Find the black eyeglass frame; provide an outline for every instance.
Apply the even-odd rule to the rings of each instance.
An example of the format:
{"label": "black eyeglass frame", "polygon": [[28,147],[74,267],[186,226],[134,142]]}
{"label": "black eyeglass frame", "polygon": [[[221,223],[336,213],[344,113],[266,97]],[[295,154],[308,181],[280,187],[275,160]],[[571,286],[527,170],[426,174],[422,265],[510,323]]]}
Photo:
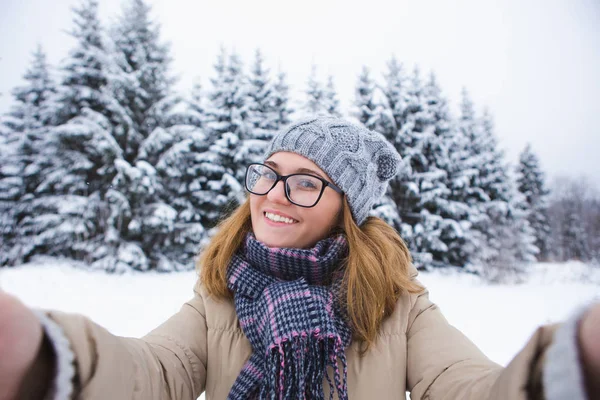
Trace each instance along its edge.
{"label": "black eyeglass frame", "polygon": [[[288,175],[280,175],[270,166],[260,163],[252,163],[247,166],[244,182],[244,185],[247,191],[255,195],[262,196],[266,195],[276,186],[279,181],[283,181],[285,195],[288,201],[295,205],[305,208],[311,208],[316,206],[320,200],[324,192],[326,187],[330,187],[334,190],[344,196],[343,190],[336,185],[318,176],[306,173],[296,173]],[[291,200],[287,183],[287,179],[294,176],[299,176],[297,175],[308,176],[317,179],[323,183],[321,190],[314,204],[309,206],[299,204]],[[252,191],[248,186],[248,173],[251,167],[256,165],[270,169],[276,176],[276,178],[271,188],[270,188],[263,194],[258,194]]]}

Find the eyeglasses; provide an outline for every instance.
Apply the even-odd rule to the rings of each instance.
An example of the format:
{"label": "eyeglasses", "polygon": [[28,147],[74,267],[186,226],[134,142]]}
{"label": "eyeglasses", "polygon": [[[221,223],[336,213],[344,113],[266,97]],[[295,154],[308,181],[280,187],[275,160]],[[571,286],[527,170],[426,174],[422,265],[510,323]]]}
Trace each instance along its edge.
{"label": "eyeglasses", "polygon": [[299,206],[307,208],[314,207],[319,201],[326,187],[330,187],[338,193],[343,194],[342,190],[334,184],[322,178],[313,175],[305,174],[292,174],[284,176],[280,175],[270,167],[264,164],[252,163],[247,168],[245,179],[245,187],[250,193],[261,196],[268,194],[277,184],[279,181],[283,181],[286,198],[292,203]]}

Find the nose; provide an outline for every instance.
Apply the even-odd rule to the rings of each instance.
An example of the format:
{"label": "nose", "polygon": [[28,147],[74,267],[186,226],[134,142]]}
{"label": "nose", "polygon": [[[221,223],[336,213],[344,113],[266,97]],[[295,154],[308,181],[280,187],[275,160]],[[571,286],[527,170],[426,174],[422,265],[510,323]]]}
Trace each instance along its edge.
{"label": "nose", "polygon": [[284,183],[285,182],[281,181],[275,185],[267,195],[267,198],[271,201],[275,203],[286,204],[284,205],[290,204],[290,203],[286,196],[285,191]]}

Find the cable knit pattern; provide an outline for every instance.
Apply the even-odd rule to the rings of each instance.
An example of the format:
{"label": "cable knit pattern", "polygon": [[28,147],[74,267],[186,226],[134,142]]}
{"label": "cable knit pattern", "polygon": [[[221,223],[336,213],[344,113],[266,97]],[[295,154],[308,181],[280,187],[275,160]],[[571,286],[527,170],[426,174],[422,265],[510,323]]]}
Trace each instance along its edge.
{"label": "cable knit pattern", "polygon": [[359,225],[365,221],[372,206],[385,193],[388,181],[397,174],[401,158],[393,146],[380,134],[338,118],[328,117],[317,117],[296,123],[276,134],[265,153],[265,159],[280,151],[292,152],[308,158],[320,167],[346,195],[355,221]]}
{"label": "cable knit pattern", "polygon": [[556,332],[552,343],[548,349],[546,355],[546,359],[543,368],[543,383],[545,396],[546,400],[585,400],[587,399],[581,362],[579,355],[578,336],[578,326],[584,312],[588,309],[584,308],[572,315]]}
{"label": "cable knit pattern", "polygon": [[74,355],[72,351],[68,340],[61,327],[45,315],[43,311],[39,310],[34,311],[41,323],[45,333],[52,344],[56,358],[56,375],[49,392],[44,400],[67,400],[71,399],[73,388],[72,380],[75,374],[74,361]]}

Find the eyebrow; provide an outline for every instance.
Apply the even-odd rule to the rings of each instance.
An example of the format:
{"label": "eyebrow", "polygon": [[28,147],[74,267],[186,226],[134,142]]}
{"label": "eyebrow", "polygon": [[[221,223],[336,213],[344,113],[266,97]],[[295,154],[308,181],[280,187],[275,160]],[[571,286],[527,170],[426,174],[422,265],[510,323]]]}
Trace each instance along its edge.
{"label": "eyebrow", "polygon": [[[296,172],[305,172],[314,174],[324,179],[326,179],[320,173],[314,170],[307,168],[302,167],[297,169]],[[276,162],[268,160],[269,161],[265,161],[264,164],[270,165],[274,167],[274,168],[278,168],[278,164]]]}

